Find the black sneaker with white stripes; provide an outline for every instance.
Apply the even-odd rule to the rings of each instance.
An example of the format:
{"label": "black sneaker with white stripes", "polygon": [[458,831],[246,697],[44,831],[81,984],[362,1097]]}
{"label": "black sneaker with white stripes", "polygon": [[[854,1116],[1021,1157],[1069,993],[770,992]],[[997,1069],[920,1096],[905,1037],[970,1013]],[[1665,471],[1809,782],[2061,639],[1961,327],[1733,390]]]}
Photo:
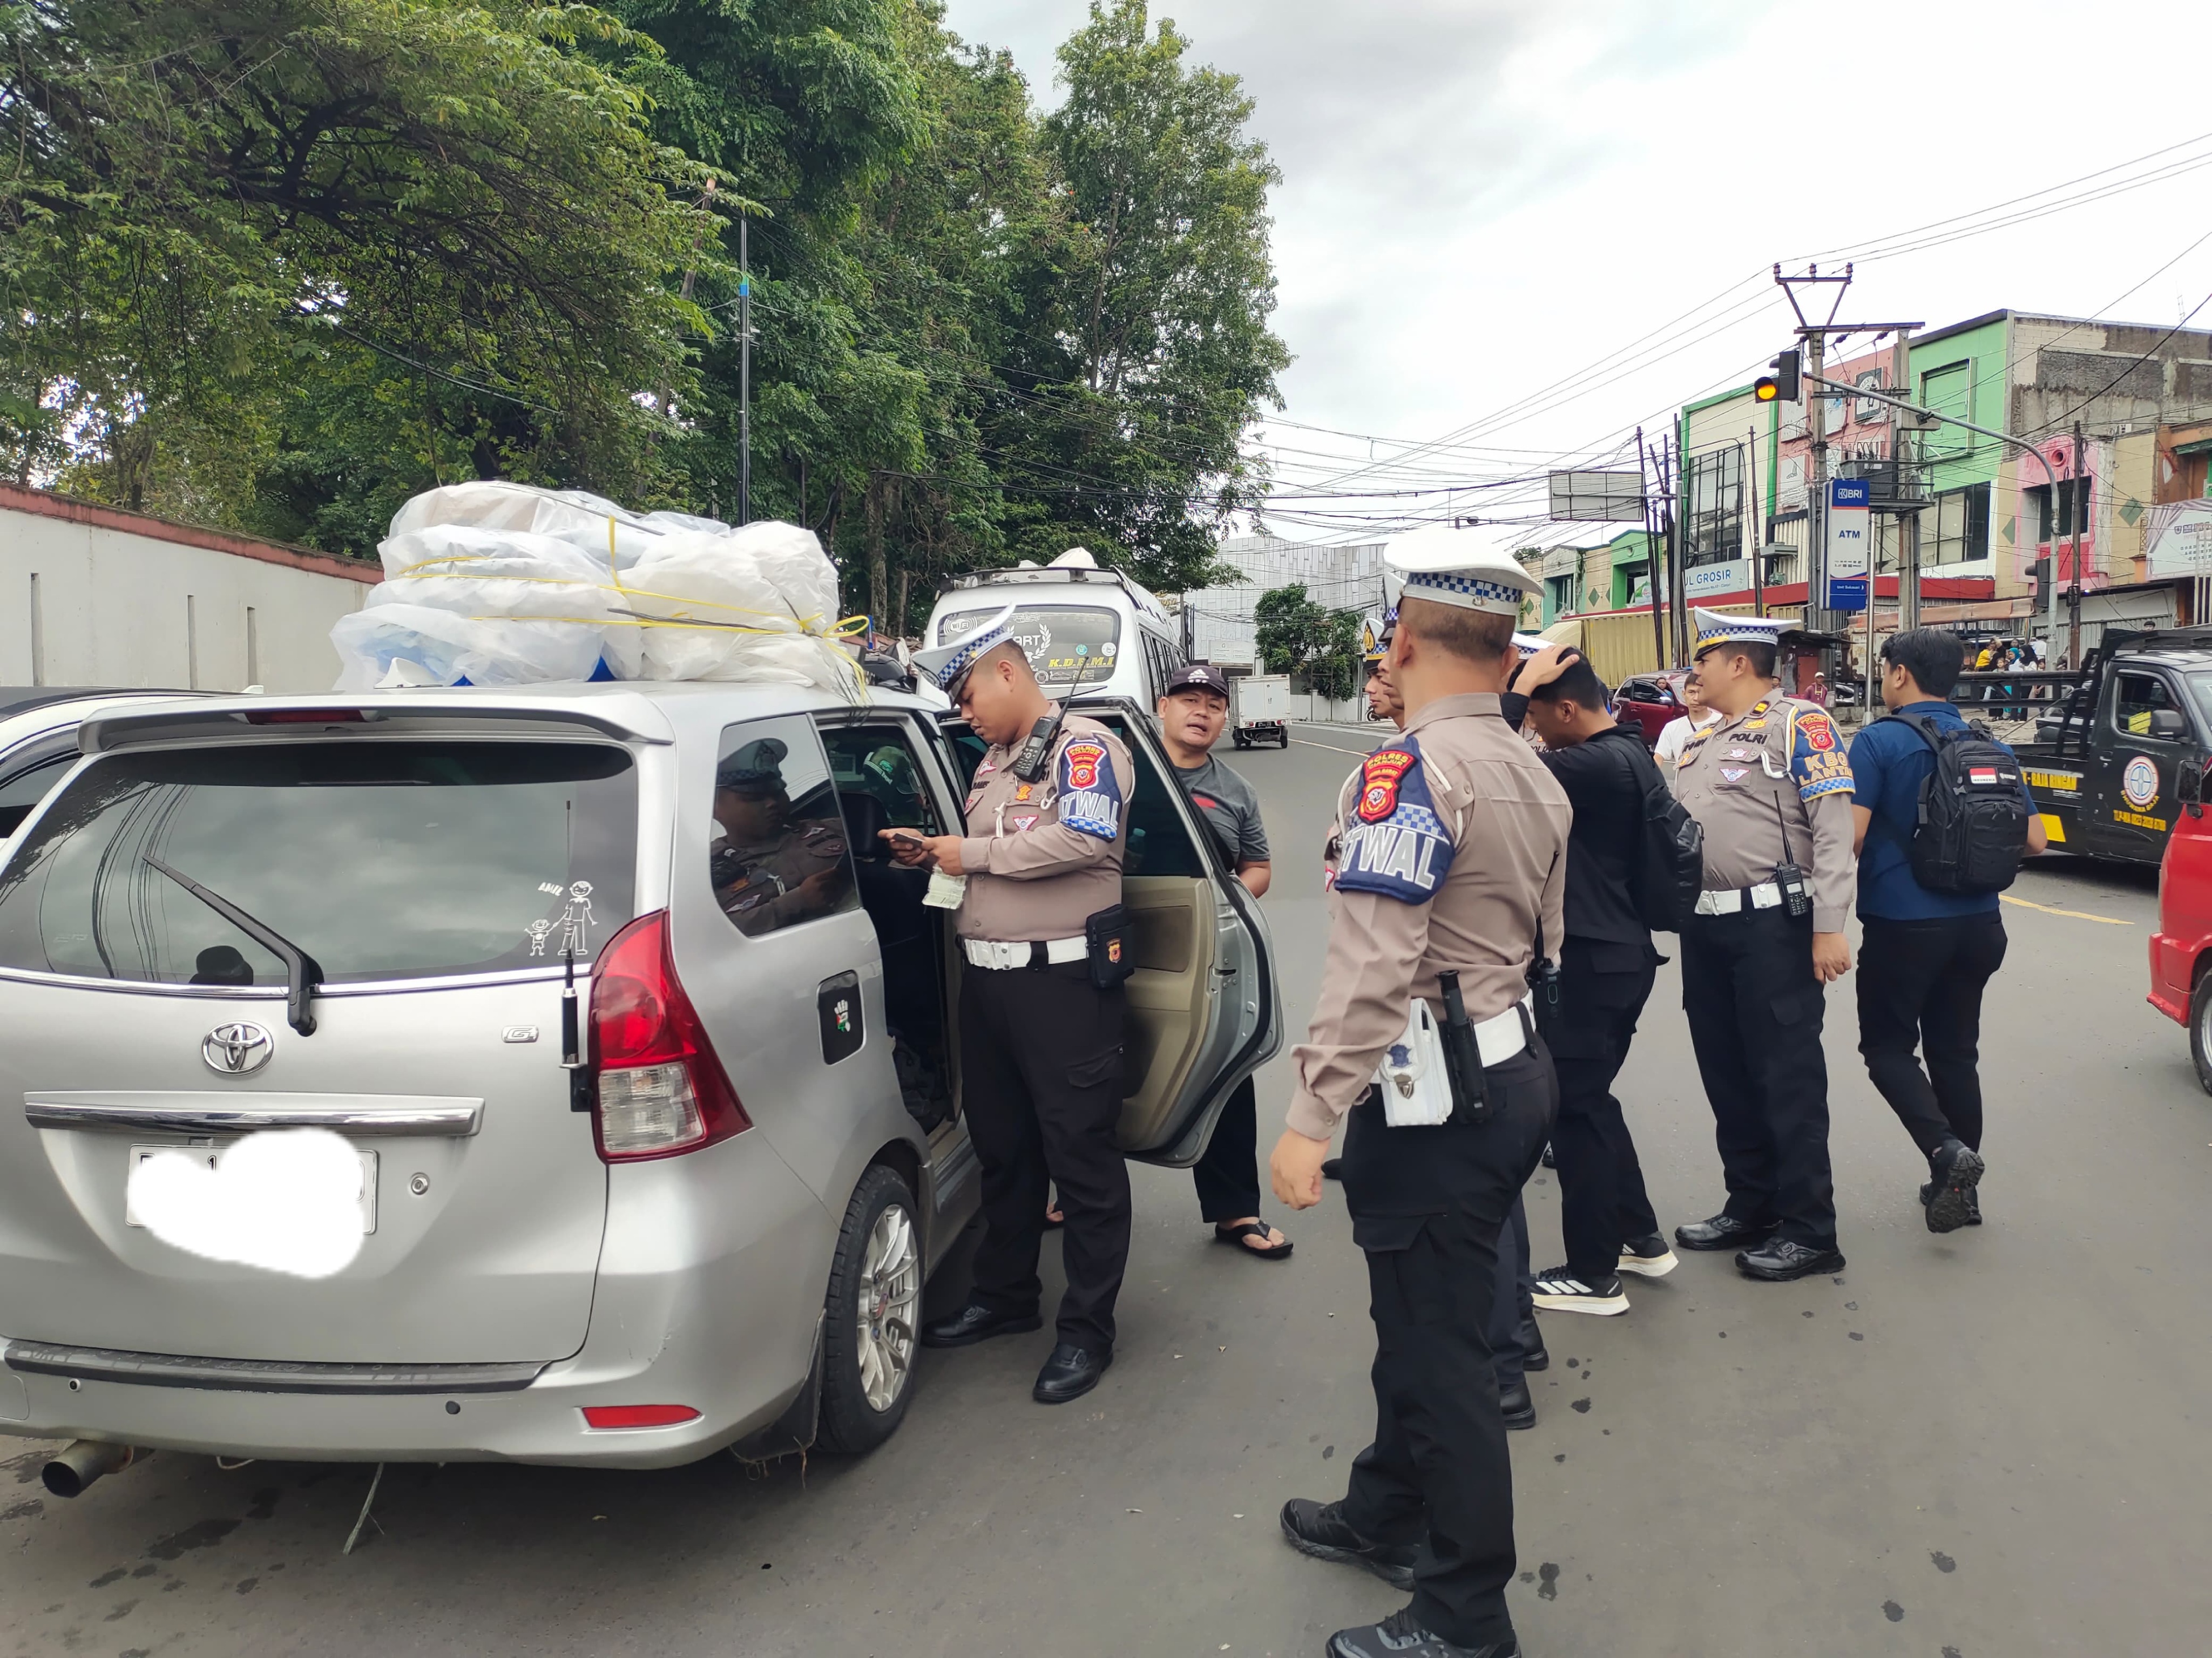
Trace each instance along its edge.
{"label": "black sneaker with white stripes", "polygon": [[1533,1292],[1534,1305],[1540,1309],[1571,1311],[1601,1315],[1611,1315],[1626,1312],[1630,1307],[1618,1274],[1608,1274],[1591,1283],[1576,1276],[1564,1265],[1537,1274]]}
{"label": "black sneaker with white stripes", "polygon": [[1668,1246],[1662,1234],[1656,1232],[1644,1238],[1626,1240],[1622,1242],[1618,1266],[1620,1272],[1655,1278],[1668,1275],[1679,1264],[1679,1258]]}

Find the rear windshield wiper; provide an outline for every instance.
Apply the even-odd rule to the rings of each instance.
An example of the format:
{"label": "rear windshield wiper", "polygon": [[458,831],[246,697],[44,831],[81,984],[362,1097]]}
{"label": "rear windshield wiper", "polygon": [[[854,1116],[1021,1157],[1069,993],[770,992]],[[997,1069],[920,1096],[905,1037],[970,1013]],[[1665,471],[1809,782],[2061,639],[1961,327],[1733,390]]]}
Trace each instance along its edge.
{"label": "rear windshield wiper", "polygon": [[176,883],[284,962],[288,976],[288,1023],[301,1036],[312,1035],[317,1025],[308,1005],[310,997],[323,981],[323,970],[315,959],[276,931],[228,900],[148,853],[142,853],[143,860]]}

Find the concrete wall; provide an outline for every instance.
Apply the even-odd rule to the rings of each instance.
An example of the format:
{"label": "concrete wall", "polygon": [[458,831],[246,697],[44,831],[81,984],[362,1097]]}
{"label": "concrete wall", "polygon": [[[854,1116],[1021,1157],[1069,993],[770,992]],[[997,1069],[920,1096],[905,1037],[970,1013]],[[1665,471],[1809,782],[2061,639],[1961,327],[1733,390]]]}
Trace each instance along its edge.
{"label": "concrete wall", "polygon": [[193,528],[36,491],[0,484],[0,683],[165,688],[237,690],[256,683],[276,693],[327,690],[340,670],[328,633],[337,618],[360,608],[381,571],[337,558]]}

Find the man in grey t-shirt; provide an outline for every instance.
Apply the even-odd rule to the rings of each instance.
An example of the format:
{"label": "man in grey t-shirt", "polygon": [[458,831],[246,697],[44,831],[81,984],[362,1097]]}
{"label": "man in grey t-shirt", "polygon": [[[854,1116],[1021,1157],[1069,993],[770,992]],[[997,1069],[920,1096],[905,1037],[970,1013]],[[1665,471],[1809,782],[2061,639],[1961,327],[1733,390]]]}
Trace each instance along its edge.
{"label": "man in grey t-shirt", "polygon": [[[1255,897],[1267,891],[1271,875],[1270,853],[1256,795],[1244,779],[1212,756],[1231,706],[1228,681],[1220,670],[1209,663],[1194,663],[1175,671],[1156,708],[1161,735],[1186,793],[1206,823],[1225,862]],[[1293,1247],[1285,1235],[1260,1220],[1255,1093],[1249,1077],[1226,1104],[1203,1157],[1193,1169],[1203,1218],[1215,1224],[1217,1239],[1267,1260],[1286,1258]]]}

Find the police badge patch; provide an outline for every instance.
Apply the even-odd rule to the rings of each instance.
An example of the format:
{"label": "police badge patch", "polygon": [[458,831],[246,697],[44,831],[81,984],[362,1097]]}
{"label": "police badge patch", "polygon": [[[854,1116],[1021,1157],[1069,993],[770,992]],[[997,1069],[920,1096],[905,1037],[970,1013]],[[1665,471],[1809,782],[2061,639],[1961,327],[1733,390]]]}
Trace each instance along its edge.
{"label": "police badge patch", "polygon": [[1069,743],[1062,750],[1064,786],[1073,788],[1090,788],[1096,783],[1101,762],[1104,759],[1105,750],[1102,744],[1086,739]]}
{"label": "police badge patch", "polygon": [[1404,749],[1385,748],[1370,756],[1364,765],[1358,817],[1367,823],[1378,823],[1389,817],[1396,808],[1401,780],[1407,771],[1418,763],[1417,755]]}

